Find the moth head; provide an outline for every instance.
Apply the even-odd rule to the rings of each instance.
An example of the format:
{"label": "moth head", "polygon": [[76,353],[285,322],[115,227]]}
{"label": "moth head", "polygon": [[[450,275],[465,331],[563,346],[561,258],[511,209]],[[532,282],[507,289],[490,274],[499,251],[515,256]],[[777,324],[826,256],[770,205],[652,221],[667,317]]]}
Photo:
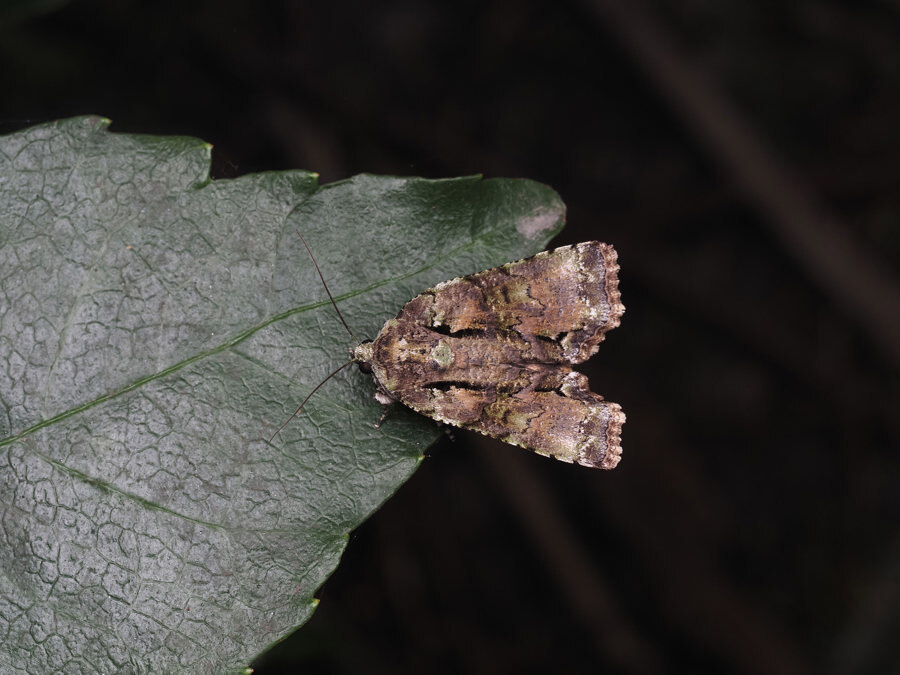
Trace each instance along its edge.
{"label": "moth head", "polygon": [[360,370],[367,374],[372,373],[372,368],[371,363],[374,356],[373,340],[364,340],[354,347],[350,348],[351,358],[358,363]]}

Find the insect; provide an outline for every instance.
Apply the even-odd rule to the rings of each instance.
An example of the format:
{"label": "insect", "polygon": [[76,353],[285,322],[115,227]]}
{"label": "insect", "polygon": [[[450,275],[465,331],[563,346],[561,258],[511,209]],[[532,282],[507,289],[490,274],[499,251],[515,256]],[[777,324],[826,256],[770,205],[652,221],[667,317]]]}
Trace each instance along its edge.
{"label": "insect", "polygon": [[[361,341],[351,349],[351,360],[320,383],[289,419],[293,418],[317,389],[344,367],[355,362],[375,379],[375,398],[385,406],[398,402],[440,422],[475,431],[546,456],[591,467],[613,469],[621,458],[620,433],[626,418],[620,406],[590,391],[586,376],[571,369],[594,355],[606,332],[619,325],[624,309],[619,292],[617,254],[612,246],[598,242],[585,242],[548,251],[502,266],[437,284],[409,301],[394,318],[387,321],[374,340]],[[328,295],[348,331],[354,335],[338,309],[310,249],[304,240]]]}

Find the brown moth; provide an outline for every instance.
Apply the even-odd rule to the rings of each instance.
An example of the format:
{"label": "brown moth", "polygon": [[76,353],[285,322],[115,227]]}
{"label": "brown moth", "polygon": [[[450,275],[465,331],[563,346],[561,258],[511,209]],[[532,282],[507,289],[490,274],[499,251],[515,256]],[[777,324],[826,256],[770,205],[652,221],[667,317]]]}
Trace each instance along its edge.
{"label": "brown moth", "polygon": [[351,352],[352,361],[374,376],[377,400],[386,405],[397,401],[440,422],[475,431],[546,456],[591,467],[613,469],[621,458],[620,433],[626,418],[620,406],[590,391],[587,378],[570,367],[585,361],[596,352],[607,331],[619,325],[624,309],[619,292],[617,255],[613,247],[596,241],[565,246],[505,265],[438,284],[409,301],[394,318],[387,321],[374,340],[361,342]]}

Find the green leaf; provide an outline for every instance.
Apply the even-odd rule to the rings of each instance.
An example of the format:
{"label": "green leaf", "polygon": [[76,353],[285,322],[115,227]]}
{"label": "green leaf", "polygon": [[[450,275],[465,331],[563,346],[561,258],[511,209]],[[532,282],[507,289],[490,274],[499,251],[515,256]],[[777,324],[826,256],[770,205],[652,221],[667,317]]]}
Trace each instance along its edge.
{"label": "green leaf", "polygon": [[369,337],[411,297],[437,282],[527,256],[541,249],[561,226],[565,209],[553,190],[529,181],[469,178],[441,180],[363,176],[319,188],[314,174],[300,171],[257,174],[233,180],[208,180],[210,146],[196,139],[110,134],[103,118],[83,117],[45,125],[0,138],[0,502],[0,670],[30,672],[220,672],[240,669],[262,650],[307,620],[317,605],[313,595],[337,564],[351,532],[409,478],[440,431],[434,423],[402,408],[376,429],[380,413],[371,379],[354,368],[337,374],[271,444],[267,439],[320,380],[347,360],[351,344],[295,231],[304,233],[348,322],[360,338]]}

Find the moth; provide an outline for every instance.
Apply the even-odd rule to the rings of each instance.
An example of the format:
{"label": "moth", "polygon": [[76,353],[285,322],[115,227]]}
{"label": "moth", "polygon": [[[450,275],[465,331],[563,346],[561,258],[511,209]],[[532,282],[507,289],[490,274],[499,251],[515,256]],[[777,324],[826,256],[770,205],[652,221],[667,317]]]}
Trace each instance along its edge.
{"label": "moth", "polygon": [[[395,317],[387,321],[374,340],[361,341],[351,349],[351,361],[375,378],[375,398],[385,406],[398,402],[442,423],[474,431],[555,459],[603,469],[613,469],[621,458],[620,433],[626,417],[620,406],[590,391],[587,377],[571,368],[591,358],[608,331],[618,326],[625,309],[619,293],[617,254],[612,246],[592,241],[562,247],[491,269],[440,283],[410,300]],[[313,255],[313,261],[329,296],[330,292]]]}

